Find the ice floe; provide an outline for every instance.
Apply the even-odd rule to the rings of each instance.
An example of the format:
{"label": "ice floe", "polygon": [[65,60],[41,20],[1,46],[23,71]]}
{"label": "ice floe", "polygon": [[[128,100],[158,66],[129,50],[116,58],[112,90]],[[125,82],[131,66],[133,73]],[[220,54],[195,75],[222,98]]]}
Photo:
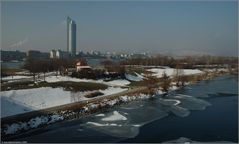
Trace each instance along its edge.
{"label": "ice floe", "polygon": [[179,95],[171,96],[169,97],[172,98],[173,98],[182,102],[178,105],[180,106],[187,109],[192,110],[203,110],[207,107],[211,105],[210,103],[204,100],[196,98],[191,96],[178,94]]}
{"label": "ice floe", "polygon": [[173,140],[162,142],[162,144],[168,144],[172,143],[183,144],[188,144],[192,143],[199,144],[213,144],[222,143],[227,144],[225,143],[229,144],[227,143],[232,143],[234,142],[226,141],[213,141],[207,142],[195,141],[185,137],[180,137],[180,138]]}
{"label": "ice floe", "polygon": [[122,120],[126,120],[128,119],[117,111],[114,111],[112,115],[108,116],[109,117],[102,118],[102,121],[117,121]]}
{"label": "ice floe", "polygon": [[131,138],[137,136],[140,127],[146,124],[151,122],[165,117],[172,114],[181,117],[185,117],[191,114],[191,110],[202,110],[211,104],[200,99],[185,95],[175,94],[177,95],[169,95],[161,97],[160,96],[153,100],[146,103],[142,101],[132,101],[130,100],[140,98],[140,99],[149,98],[147,95],[137,96],[121,96],[120,99],[121,101],[126,102],[131,101],[131,103],[122,106],[118,109],[104,114],[100,116],[95,115],[93,119],[95,121],[91,121],[83,126],[85,126],[109,135],[118,137]]}
{"label": "ice floe", "polygon": [[99,116],[100,117],[105,116],[105,114],[98,114],[94,116]]}

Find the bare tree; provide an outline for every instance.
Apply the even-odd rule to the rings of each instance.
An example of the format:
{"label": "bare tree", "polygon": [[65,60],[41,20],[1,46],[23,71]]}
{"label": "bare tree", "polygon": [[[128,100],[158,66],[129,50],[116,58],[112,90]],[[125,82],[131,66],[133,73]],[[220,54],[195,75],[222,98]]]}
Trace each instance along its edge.
{"label": "bare tree", "polygon": [[164,92],[168,92],[171,82],[169,75],[168,77],[167,74],[164,72],[162,75],[162,82],[160,84],[161,87]]}
{"label": "bare tree", "polygon": [[36,82],[36,74],[40,72],[40,69],[38,65],[39,63],[38,64],[37,60],[29,59],[25,62],[27,63],[24,65],[25,69],[29,70],[33,75],[34,82],[35,80]]}
{"label": "bare tree", "polygon": [[174,71],[174,75],[176,82],[176,86],[180,87],[185,85],[185,83],[184,70],[183,70],[181,65],[177,64],[175,70]]}

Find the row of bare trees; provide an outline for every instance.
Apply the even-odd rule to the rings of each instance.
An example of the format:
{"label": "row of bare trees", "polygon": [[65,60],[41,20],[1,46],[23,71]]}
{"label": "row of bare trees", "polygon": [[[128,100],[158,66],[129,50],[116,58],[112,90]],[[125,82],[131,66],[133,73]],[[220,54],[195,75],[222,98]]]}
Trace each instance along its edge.
{"label": "row of bare trees", "polygon": [[75,60],[70,60],[72,59],[66,60],[56,59],[44,60],[40,60],[28,59],[25,64],[24,67],[24,68],[28,70],[32,73],[35,82],[36,78],[36,74],[39,73],[43,73],[44,75],[44,82],[45,80],[45,73],[55,71],[60,72],[60,73],[65,71],[65,69],[70,68],[74,68],[77,61]]}
{"label": "row of bare trees", "polygon": [[178,59],[169,56],[165,56],[159,55],[154,57],[148,58],[138,58],[130,59],[120,62],[121,65],[155,65],[168,66],[174,68],[179,64],[180,64],[184,67],[182,68],[193,68],[194,65],[218,65],[227,64],[234,67],[237,65],[238,65],[238,57],[231,57],[213,56],[208,55],[200,56],[188,56],[180,58],[176,58]]}

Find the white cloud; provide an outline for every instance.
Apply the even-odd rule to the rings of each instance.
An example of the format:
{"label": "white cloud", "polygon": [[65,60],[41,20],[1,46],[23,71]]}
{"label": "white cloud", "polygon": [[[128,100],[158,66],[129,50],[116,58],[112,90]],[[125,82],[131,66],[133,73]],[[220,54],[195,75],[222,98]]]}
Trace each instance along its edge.
{"label": "white cloud", "polygon": [[29,38],[27,36],[26,38],[17,42],[10,45],[11,48],[18,47],[22,46],[23,45],[29,41]]}

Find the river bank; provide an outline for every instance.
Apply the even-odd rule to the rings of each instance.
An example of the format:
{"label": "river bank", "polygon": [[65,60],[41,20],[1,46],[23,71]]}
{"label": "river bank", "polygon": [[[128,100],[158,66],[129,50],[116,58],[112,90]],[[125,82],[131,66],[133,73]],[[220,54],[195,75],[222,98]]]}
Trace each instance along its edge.
{"label": "river bank", "polygon": [[[28,130],[34,128],[42,127],[51,123],[52,119],[51,117],[59,117],[54,120],[54,122],[78,118],[90,114],[95,113],[103,109],[111,107],[115,105],[120,105],[120,104],[139,99],[147,99],[152,97],[155,95],[149,95],[150,91],[149,91],[148,87],[138,87],[140,88],[131,89],[127,92],[117,94],[105,97],[101,97],[88,101],[79,102],[79,103],[68,104],[64,106],[53,107],[53,108],[43,110],[25,114],[19,116],[15,116],[8,118],[4,119],[3,117],[2,122],[2,130],[3,136],[7,138],[8,136],[6,135],[13,135],[16,133],[20,133]],[[203,80],[207,80],[212,78],[213,77],[199,75],[199,81],[201,77]],[[158,91],[153,94],[163,94],[165,93],[160,90],[158,90]],[[212,75],[214,76],[220,76],[226,73],[219,73]],[[178,88],[179,87],[172,86],[171,90],[177,90]],[[191,82],[187,84],[194,83],[195,83],[195,81]],[[31,125],[26,127],[25,125]],[[32,121],[34,121],[33,125]],[[28,123],[31,122],[31,124]],[[38,121],[35,120],[37,119]]]}
{"label": "river bank", "polygon": [[[227,77],[218,77],[208,81],[202,81],[193,85],[189,85],[170,94],[170,97],[165,98],[165,100],[179,97],[181,103],[176,107],[175,107],[169,103],[162,105],[166,102],[157,96],[150,99],[135,101],[135,100],[128,103],[123,103],[110,108],[103,109],[97,112],[78,119],[63,121],[39,129],[35,129],[17,136],[10,141],[43,142],[80,142],[118,142],[163,142],[176,140],[181,137],[185,138],[183,142],[189,142],[193,141],[204,142],[238,142],[238,137],[237,133],[238,129],[237,119],[238,93],[237,82],[235,77],[225,76]],[[200,100],[208,101],[211,105],[204,108],[206,103]],[[212,93],[216,96],[211,97]],[[182,116],[187,113],[189,110],[189,114]]]}

